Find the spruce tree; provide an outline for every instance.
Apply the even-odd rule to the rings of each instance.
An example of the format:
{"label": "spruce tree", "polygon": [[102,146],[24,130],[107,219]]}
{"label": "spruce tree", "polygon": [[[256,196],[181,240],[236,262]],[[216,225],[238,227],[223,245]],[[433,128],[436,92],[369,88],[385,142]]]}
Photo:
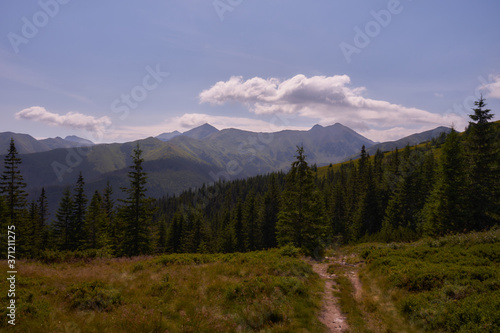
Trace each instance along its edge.
{"label": "spruce tree", "polygon": [[262,231],[262,244],[263,248],[272,248],[277,246],[276,235],[276,224],[278,217],[280,202],[280,194],[276,176],[277,175],[273,173],[270,177],[267,191],[264,196],[262,207],[260,211],[260,228]]}
{"label": "spruce tree", "polygon": [[425,158],[423,152],[416,149],[411,150],[409,146],[407,145],[399,162],[399,167],[396,176],[397,183],[395,184],[395,188],[392,192],[385,211],[385,216],[382,223],[382,236],[385,241],[409,241],[415,239],[417,235],[419,216],[426,199],[419,196],[419,184],[418,180]]}
{"label": "spruce tree", "polygon": [[369,156],[366,152],[365,146],[363,144],[361,151],[356,176],[357,176],[356,183],[357,197],[353,212],[350,217],[351,221],[349,228],[349,232],[351,241],[355,241],[368,232],[379,229],[378,220],[378,210],[373,175],[373,171]]}
{"label": "spruce tree", "polygon": [[470,180],[471,184],[470,199],[474,229],[479,230],[490,227],[500,220],[499,211],[499,197],[500,169],[498,165],[498,143],[496,143],[492,125],[489,121],[494,117],[486,107],[485,99],[481,96],[479,100],[474,103],[476,107],[472,109],[474,113],[468,116],[474,121],[469,123],[469,126],[466,132],[467,138],[468,153],[470,161]]}
{"label": "spruce tree", "polygon": [[92,197],[86,213],[85,220],[85,227],[86,243],[84,247],[94,249],[99,249],[107,247],[109,243],[109,238],[107,234],[106,217],[106,212],[103,206],[103,200],[99,192],[95,191]]}
{"label": "spruce tree", "polygon": [[465,157],[459,135],[455,130],[452,130],[443,145],[441,154],[436,182],[433,190],[428,198],[423,210],[423,216],[425,220],[423,226],[423,230],[425,234],[433,236],[439,236],[449,231],[460,232],[469,229],[470,218],[469,214],[468,201],[466,194],[469,189],[466,172]]}
{"label": "spruce tree", "polygon": [[163,253],[166,251],[167,245],[167,234],[166,223],[164,219],[161,219],[159,223],[158,230],[158,236],[156,248],[156,253]]}
{"label": "spruce tree", "polygon": [[234,247],[235,241],[233,224],[232,226],[231,221],[231,213],[230,215],[231,199],[230,190],[226,190],[224,197],[224,203],[220,211],[218,219],[219,221],[217,229],[218,234],[217,237],[217,248],[218,252],[227,253],[234,252]]}
{"label": "spruce tree", "polygon": [[71,249],[75,250],[83,248],[85,245],[85,241],[86,237],[85,232],[85,218],[88,200],[85,194],[84,187],[85,183],[81,172],[80,171],[77,181],[76,185],[74,189],[73,205],[73,216],[72,221],[73,225],[71,229],[70,239],[71,245]]}
{"label": "spruce tree", "polygon": [[182,248],[183,231],[184,221],[183,215],[179,212],[176,212],[169,227],[167,231],[166,247],[166,251],[172,253],[180,253]]}
{"label": "spruce tree", "polygon": [[107,232],[109,249],[112,254],[116,254],[119,252],[120,238],[122,228],[119,224],[120,220],[115,217],[115,212],[113,196],[113,189],[108,180],[107,184],[103,192],[102,199],[102,207],[104,211],[105,216],[104,223],[104,227]]}
{"label": "spruce tree", "polygon": [[[7,206],[5,201],[5,197],[2,195],[0,195],[0,227],[3,227],[3,224],[6,223],[6,222],[8,218],[8,211]],[[4,230],[3,228],[2,230]]]}
{"label": "spruce tree", "polygon": [[68,250],[72,249],[71,242],[71,236],[73,232],[73,216],[74,218],[73,209],[73,201],[70,187],[66,187],[60,200],[58,209],[56,213],[56,219],[53,226],[53,233],[58,250]]}
{"label": "spruce tree", "polygon": [[[0,226],[1,230],[6,230],[7,226],[8,216],[7,206],[5,202],[5,197],[2,195],[0,195]],[[3,259],[7,257],[7,232],[2,232],[4,233],[0,233],[0,255]]]}
{"label": "spruce tree", "polygon": [[247,196],[245,201],[244,210],[244,232],[246,249],[249,251],[254,251],[261,248],[260,246],[261,240],[261,231],[258,227],[258,210],[255,195],[255,191],[252,190]]}
{"label": "spruce tree", "polygon": [[283,246],[288,244],[302,248],[305,254],[317,257],[322,255],[328,235],[328,227],[324,215],[324,201],[314,182],[314,177],[306,161],[306,157],[302,146],[298,146],[297,149],[296,161],[292,163],[291,168],[286,177],[285,189],[282,196],[282,208],[278,216],[277,231],[277,240],[279,245]]}
{"label": "spruce tree", "polygon": [[235,240],[235,248],[236,252],[245,252],[246,248],[245,241],[244,229],[243,218],[243,207],[240,199],[238,199],[236,206],[234,210],[234,215],[233,220]]}
{"label": "spruce tree", "polygon": [[38,228],[39,236],[37,240],[38,242],[35,247],[41,250],[45,249],[50,241],[49,236],[49,225],[48,227],[49,213],[48,200],[45,192],[45,188],[42,187],[41,193],[37,203],[38,203],[39,215],[39,223]]}
{"label": "spruce tree", "polygon": [[381,225],[381,221],[374,178],[372,165],[370,162],[369,155],[366,153],[365,146],[363,145],[358,163],[357,182],[357,186],[358,196],[354,212],[351,217],[352,221],[350,228],[350,236],[352,241],[356,241],[364,235],[374,233],[380,229]]}
{"label": "spruce tree", "polygon": [[334,178],[332,179],[333,183],[333,188],[331,193],[331,197],[329,201],[328,214],[330,217],[330,227],[334,235],[345,237],[348,235],[346,230],[347,226],[346,222],[347,218],[347,186],[347,173],[345,165],[341,165],[339,170]]}
{"label": "spruce tree", "polygon": [[143,169],[143,161],[142,152],[138,143],[132,154],[132,164],[128,173],[130,186],[121,188],[128,198],[120,200],[123,204],[120,208],[120,217],[123,221],[124,225],[124,232],[122,246],[122,252],[128,256],[133,256],[150,253],[151,249],[149,230],[153,213],[151,206],[152,200],[146,197],[147,174]]}
{"label": "spruce tree", "polygon": [[39,213],[39,209],[36,201],[33,200],[29,205],[28,213],[28,217],[26,221],[27,226],[25,236],[24,234],[24,239],[26,243],[25,254],[28,257],[32,257],[37,254],[39,249],[35,246],[40,243],[39,238],[40,235],[39,230],[40,218]]}
{"label": "spruce tree", "polygon": [[29,232],[26,225],[27,211],[27,193],[25,192],[26,184],[24,181],[20,168],[22,162],[18,155],[14,140],[11,139],[8,153],[4,159],[4,170],[0,179],[0,195],[4,196],[7,209],[7,218],[1,226],[4,231],[7,225],[15,225],[17,252],[22,257],[26,247],[29,245],[25,237]]}

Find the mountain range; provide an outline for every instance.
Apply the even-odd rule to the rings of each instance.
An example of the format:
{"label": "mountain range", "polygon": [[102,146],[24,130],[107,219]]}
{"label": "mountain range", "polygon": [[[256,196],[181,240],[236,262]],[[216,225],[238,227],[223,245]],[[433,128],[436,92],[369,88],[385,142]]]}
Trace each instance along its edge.
{"label": "mountain range", "polygon": [[0,135],[0,151],[2,154],[7,152],[9,148],[11,139],[14,139],[17,150],[19,154],[38,153],[60,148],[71,148],[91,146],[95,144],[91,141],[75,136],[68,136],[64,139],[60,137],[38,140],[27,134],[22,134],[10,132],[2,132]]}
{"label": "mountain range", "polygon": [[[64,187],[75,184],[81,171],[86,183],[87,194],[89,198],[95,190],[102,190],[108,181],[113,186],[117,199],[121,194],[120,187],[128,186],[127,172],[131,163],[131,153],[138,143],[143,152],[144,171],[148,173],[148,195],[154,197],[179,193],[185,189],[200,187],[203,183],[247,177],[279,170],[286,170],[294,159],[297,145],[303,145],[309,163],[320,166],[340,162],[358,154],[363,145],[368,149],[378,145],[349,128],[338,123],[327,127],[316,125],[307,131],[288,130],[272,133],[262,133],[231,129],[219,130],[209,124],[205,124],[183,133],[178,132],[164,133],[158,136],[132,142],[93,145],[92,142],[76,137],[72,137],[38,140],[24,134],[0,133],[0,148],[7,152],[8,143],[13,137],[22,159],[21,171],[28,186],[28,192],[36,197],[44,186],[52,208],[56,207]],[[440,128],[410,136],[411,144],[429,140],[448,128]],[[402,139],[381,147],[404,147],[409,140]]]}

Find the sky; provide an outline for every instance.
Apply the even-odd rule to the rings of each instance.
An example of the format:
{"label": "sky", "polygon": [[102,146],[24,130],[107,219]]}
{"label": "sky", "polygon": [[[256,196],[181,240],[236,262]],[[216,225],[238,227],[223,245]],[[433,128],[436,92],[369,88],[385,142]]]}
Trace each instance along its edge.
{"label": "sky", "polygon": [[75,135],[97,142],[126,142],[177,130],[182,132],[207,122],[219,129],[234,128],[262,132],[272,132],[285,129],[307,130],[317,123],[324,126],[341,123],[374,141],[387,141],[440,126],[453,126],[460,131],[467,125],[473,104],[482,93],[493,113],[500,115],[500,2],[496,0],[446,0],[436,1],[414,0],[207,0],[138,1],[124,0],[26,0],[0,2],[0,132],[26,133],[38,138]]}

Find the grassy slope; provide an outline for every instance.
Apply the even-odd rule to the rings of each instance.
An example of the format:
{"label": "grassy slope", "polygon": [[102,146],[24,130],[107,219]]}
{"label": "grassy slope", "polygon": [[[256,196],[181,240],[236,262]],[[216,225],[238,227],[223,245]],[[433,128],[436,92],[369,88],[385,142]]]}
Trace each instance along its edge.
{"label": "grassy slope", "polygon": [[500,332],[500,229],[487,232],[450,236],[435,240],[429,239],[407,244],[363,244],[347,249],[366,262],[359,272],[363,286],[363,299],[356,305],[359,311],[364,311],[367,318],[374,317],[381,322],[380,326],[403,332],[423,331],[436,332]]}
{"label": "grassy slope", "polygon": [[[242,331],[283,332],[321,332],[325,329],[316,317],[320,307],[321,281],[308,265],[300,259],[281,255],[277,249],[243,254],[213,255],[168,255],[157,257],[122,259],[98,259],[88,262],[79,261],[70,263],[43,264],[38,262],[20,262],[17,286],[17,325],[10,328],[15,332],[53,332],[57,331],[106,332],[226,332]],[[6,283],[2,283],[0,292],[6,296]],[[6,320],[2,320],[0,325],[6,326]],[[3,306],[2,317],[6,318]]]}
{"label": "grassy slope", "polygon": [[[342,162],[334,164],[332,164],[331,168],[330,166],[326,166],[318,167],[317,174],[319,178],[323,177],[327,177],[326,176],[330,170],[334,172],[335,172],[339,171],[342,165],[346,165],[350,163],[350,161],[345,161],[347,162]],[[434,156],[435,157],[437,161],[441,153],[441,148],[439,148],[432,147]],[[426,143],[422,143],[415,146],[411,146],[409,150],[413,150],[416,148],[421,148],[425,147]],[[386,158],[391,156],[394,153],[391,151],[383,153]],[[370,161],[373,163],[375,155],[370,155]],[[356,166],[358,164],[359,158],[354,160],[353,161]],[[403,149],[399,149],[399,153],[401,153]]]}

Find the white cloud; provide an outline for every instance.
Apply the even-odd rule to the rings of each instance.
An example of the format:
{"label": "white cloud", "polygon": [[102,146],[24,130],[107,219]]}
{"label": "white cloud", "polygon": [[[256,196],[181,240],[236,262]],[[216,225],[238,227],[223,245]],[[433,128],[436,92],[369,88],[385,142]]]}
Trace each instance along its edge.
{"label": "white cloud", "polygon": [[487,96],[485,97],[492,98],[500,98],[500,76],[496,76],[492,75],[489,78],[491,82],[482,86],[482,90],[488,90],[489,92]]}
{"label": "white cloud", "polygon": [[30,120],[44,123],[53,126],[58,126],[84,130],[95,133],[102,132],[108,127],[111,126],[111,121],[109,117],[105,116],[98,118],[80,113],[76,112],[69,112],[63,115],[47,111],[44,107],[36,106],[30,107],[20,111],[15,114],[16,119]]}
{"label": "white cloud", "polygon": [[265,79],[257,77],[244,81],[241,76],[230,78],[227,82],[220,81],[210,88],[200,93],[200,103],[209,103],[213,105],[218,105],[230,102],[236,102],[247,106],[252,113],[259,114],[291,114],[316,120],[319,124],[327,125],[339,122],[361,133],[371,133],[370,139],[379,140],[387,137],[386,132],[410,134],[420,130],[427,130],[443,125],[461,124],[466,121],[460,115],[450,114],[445,116],[419,109],[391,103],[386,101],[370,99],[363,96],[364,87],[350,87],[350,78],[346,75],[307,77],[300,74],[286,80],[274,78]]}

